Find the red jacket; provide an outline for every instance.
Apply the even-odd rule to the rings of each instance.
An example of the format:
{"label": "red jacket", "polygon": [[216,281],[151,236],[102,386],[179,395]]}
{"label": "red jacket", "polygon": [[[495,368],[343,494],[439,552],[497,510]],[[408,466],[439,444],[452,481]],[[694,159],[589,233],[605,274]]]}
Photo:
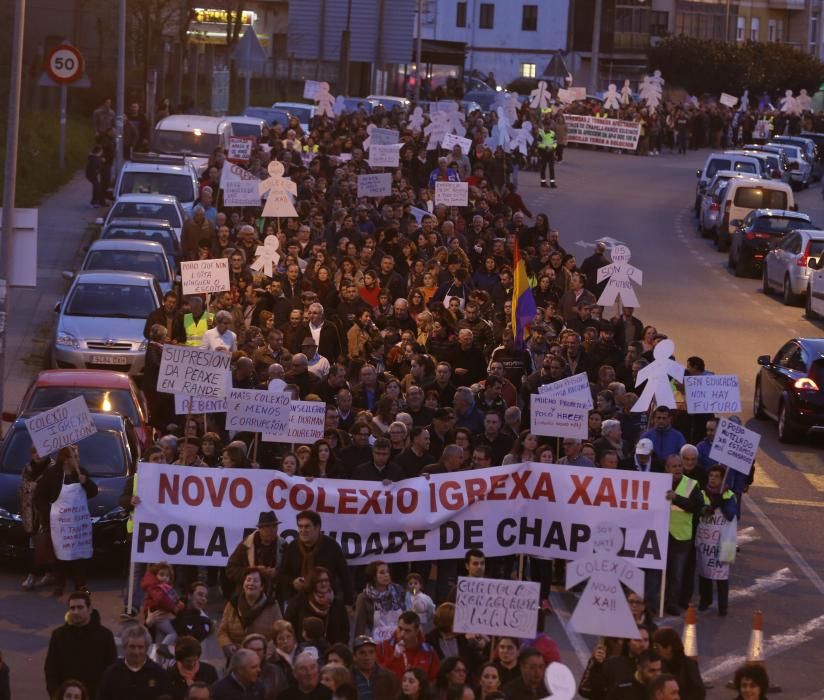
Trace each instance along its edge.
{"label": "red jacket", "polygon": [[440,666],[440,662],[437,654],[430,644],[425,642],[423,633],[419,631],[417,649],[406,649],[401,656],[395,656],[395,648],[398,642],[395,635],[390,639],[383,642],[378,646],[377,653],[378,663],[401,679],[408,668],[418,668],[425,672],[430,682],[435,682]]}
{"label": "red jacket", "polygon": [[175,614],[183,608],[183,604],[179,599],[173,586],[169,584],[160,582],[152,572],[147,571],[141,581],[141,586],[145,595],[143,605],[143,609],[147,611],[160,610],[170,613]]}

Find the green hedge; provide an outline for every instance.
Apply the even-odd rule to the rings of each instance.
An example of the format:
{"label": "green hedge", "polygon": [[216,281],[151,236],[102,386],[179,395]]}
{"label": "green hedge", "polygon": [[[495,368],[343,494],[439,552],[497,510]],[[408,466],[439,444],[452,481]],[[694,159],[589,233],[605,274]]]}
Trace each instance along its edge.
{"label": "green hedge", "polygon": [[[55,191],[71,179],[77,170],[85,167],[86,159],[93,142],[93,135],[90,120],[70,115],[66,125],[66,166],[62,171],[58,166],[59,130],[59,113],[55,111],[37,111],[22,114],[20,120],[16,193],[16,206],[21,207],[36,207],[44,196]],[[0,115],[0,163],[5,161],[6,114]],[[0,169],[0,184],[3,179],[3,173]],[[2,188],[0,188],[0,199],[2,199]]]}

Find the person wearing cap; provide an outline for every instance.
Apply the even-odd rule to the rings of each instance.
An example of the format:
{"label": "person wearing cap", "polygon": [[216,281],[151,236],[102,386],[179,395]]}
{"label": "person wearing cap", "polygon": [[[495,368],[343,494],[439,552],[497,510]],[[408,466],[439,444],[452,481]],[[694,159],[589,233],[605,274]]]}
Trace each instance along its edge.
{"label": "person wearing cap", "polygon": [[230,556],[225,569],[225,579],[224,596],[229,599],[232,590],[242,583],[244,572],[250,567],[259,567],[266,578],[267,588],[271,590],[277,579],[278,570],[281,564],[286,541],[277,533],[280,522],[272,510],[259,513],[256,530],[243,539],[237,546]]}
{"label": "person wearing cap", "polygon": [[637,442],[633,455],[621,461],[618,468],[622,469],[643,472],[663,473],[663,465],[659,458],[655,455],[652,441],[647,438],[642,438]]}
{"label": "person wearing cap", "polygon": [[358,635],[352,643],[353,655],[353,664],[351,670],[358,693],[358,700],[378,700],[395,698],[400,686],[398,678],[391,672],[377,663],[377,645],[372,637],[365,635]]}
{"label": "person wearing cap", "polygon": [[454,409],[450,407],[441,407],[435,411],[431,424],[428,429],[430,434],[430,447],[429,451],[436,459],[440,458],[445,446],[454,442],[454,431],[456,415]]}
{"label": "person wearing cap", "polygon": [[306,336],[302,342],[301,347],[301,352],[306,355],[308,362],[308,370],[321,380],[324,380],[330,371],[330,364],[327,358],[318,353],[318,349],[315,340],[310,336]]}

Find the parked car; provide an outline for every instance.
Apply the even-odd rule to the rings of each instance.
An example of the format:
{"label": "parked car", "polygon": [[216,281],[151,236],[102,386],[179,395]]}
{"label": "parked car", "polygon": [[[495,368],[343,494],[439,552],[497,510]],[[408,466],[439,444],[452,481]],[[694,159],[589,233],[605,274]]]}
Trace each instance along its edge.
{"label": "parked car", "polygon": [[308,134],[310,130],[311,122],[315,114],[315,105],[309,103],[287,102],[277,102],[272,105],[272,109],[279,109],[288,112],[291,117],[297,118],[303,131]]}
{"label": "parked car", "polygon": [[812,224],[809,215],[793,211],[764,209],[758,209],[748,213],[732,236],[728,259],[728,267],[735,270],[736,277],[748,276],[759,277],[764,258],[770,250],[788,231],[800,228],[810,228]]}
{"label": "parked car", "polygon": [[743,173],[730,170],[722,170],[716,172],[702,196],[698,217],[698,228],[703,237],[715,238],[717,231],[717,226],[721,218],[721,207],[723,203],[725,191],[729,181],[735,178],[752,177]]}
{"label": "parked car", "polygon": [[228,149],[229,139],[232,135],[232,127],[229,121],[221,117],[184,114],[176,114],[161,119],[156,125],[152,133],[151,148],[155,153],[185,156],[195,166],[198,176],[204,172],[215,149],[219,146]]}
{"label": "parked car", "polygon": [[697,180],[694,205],[696,215],[698,215],[702,196],[717,171],[732,171],[746,173],[755,176],[760,174],[760,165],[756,159],[742,153],[711,153],[707,158],[703,167],[696,171]]}
{"label": "parked car", "polygon": [[143,335],[145,321],[149,314],[161,305],[162,294],[157,282],[149,273],[81,271],[76,275],[64,299],[55,305],[55,312],[59,313],[52,349],[52,368],[107,369],[121,371],[134,375],[143,373],[147,341]]}
{"label": "parked car", "polygon": [[174,261],[174,269],[179,271],[182,258],[182,249],[180,243],[180,237],[175,231],[170,222],[162,219],[123,219],[109,219],[100,234],[100,240],[108,240],[112,239],[142,241],[153,241],[162,245],[166,255]]}
{"label": "parked car", "polygon": [[775,145],[759,144],[750,144],[741,147],[746,151],[757,153],[762,153],[772,157],[770,164],[773,169],[780,173],[780,179],[789,184],[791,183],[792,177],[790,170],[790,163],[785,153]]}
{"label": "parked car", "polygon": [[271,128],[277,123],[284,129],[288,128],[289,121],[292,116],[288,110],[280,109],[276,109],[269,107],[258,107],[250,106],[244,110],[243,115],[247,117],[255,117],[265,120]]}
{"label": "parked car", "polygon": [[403,111],[408,111],[411,107],[411,101],[405,97],[385,95],[369,95],[366,99],[374,105],[372,106],[382,106],[387,112],[392,111],[395,107]]}
{"label": "parked car", "polygon": [[342,98],[344,106],[346,112],[353,113],[359,110],[363,111],[363,112],[370,116],[375,106],[365,98],[353,97],[344,97]]}
{"label": "parked car", "polygon": [[771,180],[744,178],[729,181],[721,208],[721,219],[717,226],[716,244],[720,252],[728,252],[732,234],[751,210],[762,209],[796,210],[796,205],[792,188],[787,183]]}
{"label": "parked car", "polygon": [[820,319],[824,314],[824,256],[817,258],[808,258],[807,265],[810,271],[807,294],[805,300],[805,309],[807,318],[814,320]]}
{"label": "parked car", "polygon": [[754,399],[754,414],[757,419],[771,418],[777,421],[779,441],[784,442],[796,442],[808,433],[824,431],[824,338],[794,338],[782,346],[774,356],[764,355],[758,357],[759,371],[756,379]]}
{"label": "parked car", "polygon": [[114,191],[115,200],[119,199],[121,195],[129,193],[152,194],[162,194],[176,196],[186,215],[190,214],[199,194],[199,174],[192,162],[183,156],[165,156],[153,154],[136,154],[124,164],[119,175]]}
{"label": "parked car", "polygon": [[824,231],[817,229],[808,228],[787,233],[778,244],[770,250],[764,260],[762,276],[762,286],[765,294],[770,294],[774,288],[781,289],[784,304],[793,305],[806,297],[810,272],[808,262],[811,258],[819,259],[824,251]]}
{"label": "parked car", "polygon": [[149,220],[156,220],[168,223],[174,231],[179,241],[186,215],[177,198],[171,195],[135,193],[121,195],[111,206],[105,218],[97,218],[96,223],[106,229],[114,219]]}
{"label": "parked car", "polygon": [[244,115],[232,115],[224,117],[225,121],[229,122],[231,126],[232,136],[241,137],[253,137],[256,141],[263,136],[263,128],[269,126],[267,120],[259,117]]}
{"label": "parked car", "polygon": [[[175,260],[168,257],[161,243],[147,240],[126,240],[113,238],[94,241],[88,250],[79,270],[104,270],[147,273],[155,278],[163,294],[174,290],[179,280],[175,273]],[[63,273],[65,279],[72,279],[75,275],[70,270]]]}
{"label": "parked car", "polygon": [[16,414],[3,412],[3,421],[14,422],[19,415],[37,413],[57,406],[79,396],[84,396],[90,411],[104,413],[119,413],[130,420],[143,447],[149,446],[148,411],[145,400],[134,379],[125,373],[106,370],[42,370],[28,387]]}
{"label": "parked car", "polygon": [[[121,414],[92,412],[91,415],[98,431],[77,443],[80,463],[98,485],[99,493],[88,501],[92,524],[94,555],[100,557],[127,554],[126,513],[118,504],[127,476],[134,472],[140,454],[136,435],[129,419]],[[25,426],[25,416],[21,416],[11,426],[0,446],[0,556],[11,558],[22,558],[28,555],[29,544],[28,537],[23,528],[18,499],[18,491],[22,470],[31,458],[31,438]]]}
{"label": "parked car", "polygon": [[820,160],[818,154],[818,147],[815,140],[805,135],[799,136],[775,136],[770,142],[780,144],[785,143],[795,145],[801,147],[805,158],[810,165],[812,170],[812,178],[817,181],[820,180],[824,171],[824,166]]}
{"label": "parked car", "polygon": [[797,189],[801,189],[807,187],[812,179],[812,167],[806,158],[803,150],[800,146],[795,144],[771,141],[765,146],[779,149],[787,158],[789,165],[790,184]]}

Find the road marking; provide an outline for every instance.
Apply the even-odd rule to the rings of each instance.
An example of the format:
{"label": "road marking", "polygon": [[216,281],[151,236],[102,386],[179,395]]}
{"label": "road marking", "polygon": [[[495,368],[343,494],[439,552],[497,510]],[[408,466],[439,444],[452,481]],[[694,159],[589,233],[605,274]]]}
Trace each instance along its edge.
{"label": "road marking", "polygon": [[776,541],[780,545],[819,592],[824,596],[824,582],[816,572],[792,544],[766,515],[755,502],[754,499],[746,499],[747,509],[751,511]]}
{"label": "road marking", "polygon": [[730,590],[729,595],[730,600],[738,600],[755,597],[757,595],[778,589],[783,587],[798,580],[789,568],[785,567],[776,571],[768,576],[756,578],[754,584],[746,588]]}
{"label": "road marking", "polygon": [[769,476],[763,466],[759,465],[758,466],[755,471],[753,486],[765,488],[775,489],[779,488],[778,484]]}
{"label": "road marking", "polygon": [[577,658],[583,668],[586,668],[592,653],[581,635],[573,629],[569,622],[571,615],[558,592],[551,591],[549,595],[550,604],[555,612],[556,616],[572,646]]}
{"label": "road marking", "polygon": [[[793,628],[784,633],[773,635],[764,641],[763,648],[763,654],[764,660],[811,640],[811,635],[824,625],[824,614]],[[701,674],[705,681],[716,681],[732,675],[736,669],[746,661],[746,655],[734,655],[711,660],[711,667]]]}
{"label": "road marking", "polygon": [[816,507],[820,508],[824,507],[824,501],[817,501],[793,499],[768,497],[764,497],[764,501],[775,504],[790,505],[804,507]]}
{"label": "road marking", "polygon": [[740,545],[744,544],[748,544],[761,538],[756,534],[754,527],[750,526],[751,527],[744,528],[738,531],[737,536],[737,543]]}
{"label": "road marking", "polygon": [[811,485],[818,491],[824,491],[824,475],[812,474],[802,472],[804,476]]}

